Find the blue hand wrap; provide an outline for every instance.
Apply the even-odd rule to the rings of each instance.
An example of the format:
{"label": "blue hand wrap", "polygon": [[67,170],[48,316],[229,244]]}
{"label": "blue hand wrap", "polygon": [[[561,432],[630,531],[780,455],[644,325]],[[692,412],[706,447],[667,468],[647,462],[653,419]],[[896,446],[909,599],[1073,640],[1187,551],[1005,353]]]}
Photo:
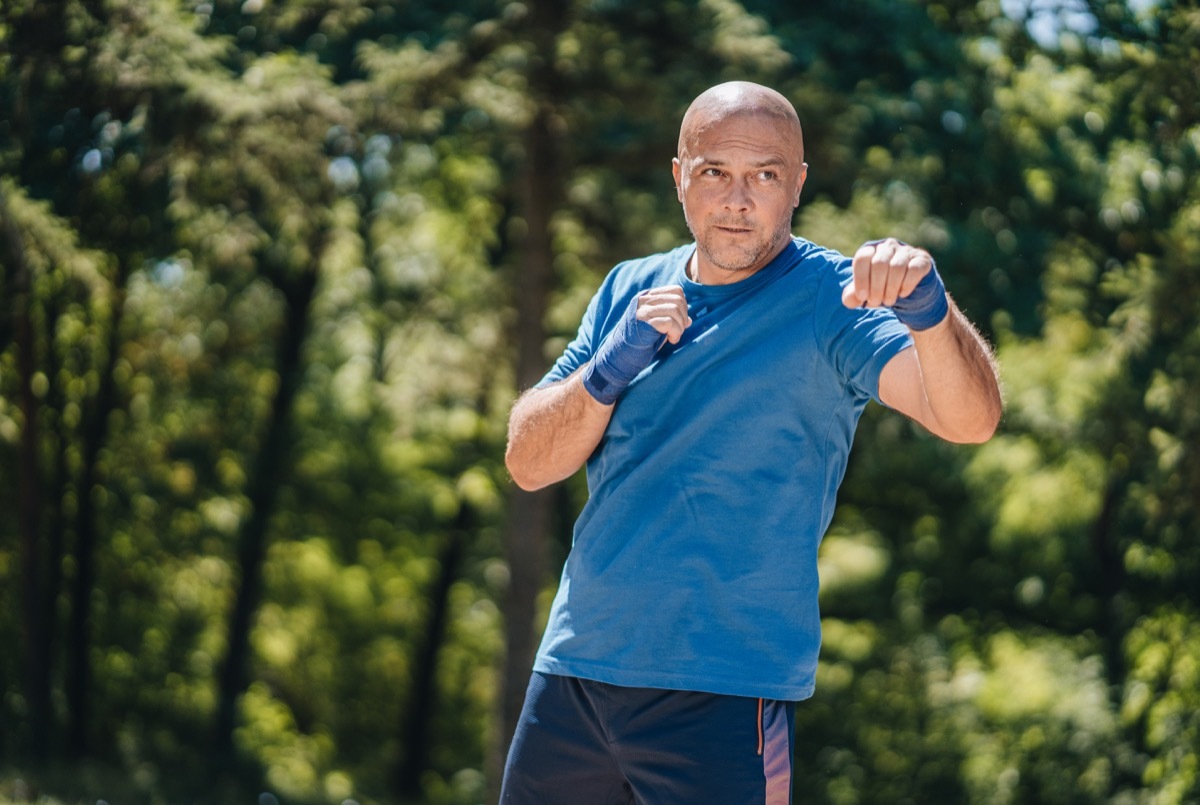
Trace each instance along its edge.
{"label": "blue hand wrap", "polygon": [[638,320],[637,315],[639,297],[635,296],[618,324],[607,336],[583,372],[583,385],[596,400],[606,405],[613,404],[628,385],[653,359],[666,336],[645,322]]}
{"label": "blue hand wrap", "polygon": [[912,330],[917,331],[929,329],[941,322],[948,314],[948,303],[944,284],[937,271],[936,265],[932,265],[930,270],[921,280],[908,297],[897,299],[892,308],[898,319]]}
{"label": "blue hand wrap", "polygon": [[[914,331],[927,330],[940,323],[948,313],[948,302],[944,284],[931,257],[931,269],[920,281],[909,296],[897,299],[892,308],[898,320]],[[868,242],[863,245],[878,245],[882,240]],[[902,245],[909,246],[901,241]]]}

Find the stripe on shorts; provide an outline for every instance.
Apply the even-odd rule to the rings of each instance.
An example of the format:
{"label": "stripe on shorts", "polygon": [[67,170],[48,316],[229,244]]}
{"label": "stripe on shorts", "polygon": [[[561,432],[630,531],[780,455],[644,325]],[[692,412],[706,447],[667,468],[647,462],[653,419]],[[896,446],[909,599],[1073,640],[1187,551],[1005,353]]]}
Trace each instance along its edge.
{"label": "stripe on shorts", "polygon": [[765,805],[790,805],[792,786],[792,734],[785,703],[769,700],[765,705],[760,699],[760,753],[763,759],[763,767],[766,784],[765,789]]}

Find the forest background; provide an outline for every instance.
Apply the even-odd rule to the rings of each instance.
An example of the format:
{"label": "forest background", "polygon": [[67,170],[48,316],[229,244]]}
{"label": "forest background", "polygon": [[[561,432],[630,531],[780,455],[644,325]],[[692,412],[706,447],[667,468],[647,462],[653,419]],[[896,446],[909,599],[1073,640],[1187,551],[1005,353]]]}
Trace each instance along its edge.
{"label": "forest background", "polygon": [[501,760],[584,489],[581,478],[532,495],[512,486],[502,464],[507,407],[560,352],[603,274],[618,260],[674,247],[688,238],[668,170],[683,109],[703,88],[726,79],[753,79],[783,90],[801,111],[810,166],[795,232],[847,252],[868,238],[895,235],[931,249],[956,299],[997,347],[1009,407],[999,435],[981,447],[946,446],[877,406],[867,409],[821,564],[825,641],[815,697],[798,709],[795,789],[800,803],[1179,803],[1200,801],[1200,116],[1200,12],[1192,2],[1073,0],[817,1],[723,0],[0,0],[0,646],[0,802],[474,803],[494,800]]}

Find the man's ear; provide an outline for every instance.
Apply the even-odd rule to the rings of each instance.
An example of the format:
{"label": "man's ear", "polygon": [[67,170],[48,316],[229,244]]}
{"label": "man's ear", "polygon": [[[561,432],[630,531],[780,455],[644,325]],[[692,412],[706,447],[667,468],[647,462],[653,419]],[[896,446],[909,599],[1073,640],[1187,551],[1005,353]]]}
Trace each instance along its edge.
{"label": "man's ear", "polygon": [[672,172],[676,189],[678,202],[683,203],[682,182],[682,166],[679,158],[672,158]]}
{"label": "man's ear", "polygon": [[806,180],[808,165],[807,163],[802,163],[798,178],[798,181],[793,206],[794,208],[798,207],[803,186]]}

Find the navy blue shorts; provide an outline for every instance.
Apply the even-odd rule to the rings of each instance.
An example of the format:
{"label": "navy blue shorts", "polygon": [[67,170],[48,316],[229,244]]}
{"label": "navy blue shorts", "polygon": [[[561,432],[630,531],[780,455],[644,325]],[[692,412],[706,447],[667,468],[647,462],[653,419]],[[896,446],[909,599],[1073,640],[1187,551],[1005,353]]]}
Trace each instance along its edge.
{"label": "navy blue shorts", "polygon": [[790,804],[795,703],[704,693],[615,686],[589,680],[533,672],[508,756],[499,800],[504,805],[588,805],[594,804],[686,805],[786,805]]}

